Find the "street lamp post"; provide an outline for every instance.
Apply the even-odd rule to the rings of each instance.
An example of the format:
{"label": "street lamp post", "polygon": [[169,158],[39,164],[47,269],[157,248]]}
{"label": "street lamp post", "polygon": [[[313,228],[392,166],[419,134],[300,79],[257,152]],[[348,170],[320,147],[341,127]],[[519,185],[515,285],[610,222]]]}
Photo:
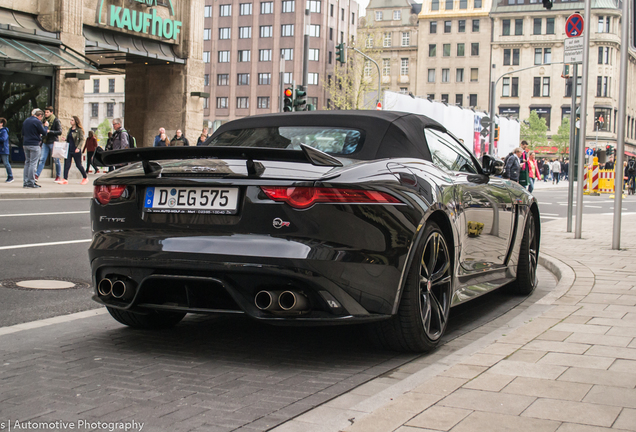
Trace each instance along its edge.
{"label": "street lamp post", "polygon": [[378,87],[377,100],[375,104],[380,103],[381,85],[381,78],[379,64],[374,60],[370,57],[362,52],[358,49],[354,47],[348,47],[351,48],[357,52],[367,59],[375,64],[378,71]]}

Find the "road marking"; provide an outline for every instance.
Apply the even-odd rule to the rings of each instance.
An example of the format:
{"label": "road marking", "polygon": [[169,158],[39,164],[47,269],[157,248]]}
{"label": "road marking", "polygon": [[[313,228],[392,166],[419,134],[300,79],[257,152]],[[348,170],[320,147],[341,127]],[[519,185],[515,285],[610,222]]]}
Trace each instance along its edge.
{"label": "road marking", "polygon": [[584,205],[585,208],[603,208],[603,206],[598,206],[588,205]]}
{"label": "road marking", "polygon": [[541,216],[559,216],[559,214],[545,213],[541,213]]}
{"label": "road marking", "polygon": [[[636,212],[621,212],[621,216],[634,215],[636,215]],[[614,215],[614,212],[609,212],[611,213],[600,213],[600,215]]]}
{"label": "road marking", "polygon": [[49,318],[0,328],[0,336],[3,336],[21,331],[39,328],[51,325],[63,323],[85,318],[102,315],[107,313],[106,308],[99,308],[77,313]]}
{"label": "road marking", "polygon": [[542,215],[541,214],[540,219],[560,219],[563,217],[547,216]]}
{"label": "road marking", "polygon": [[50,246],[70,244],[81,243],[91,242],[93,239],[86,239],[84,240],[61,241],[59,242],[40,243],[34,244],[13,245],[7,246],[0,246],[0,250],[18,249],[23,248],[39,247]]}
{"label": "road marking", "polygon": [[14,214],[0,214],[0,217],[16,217],[37,216],[57,215],[80,214],[87,214],[91,212],[87,211],[72,211],[70,212],[54,212],[36,213]]}

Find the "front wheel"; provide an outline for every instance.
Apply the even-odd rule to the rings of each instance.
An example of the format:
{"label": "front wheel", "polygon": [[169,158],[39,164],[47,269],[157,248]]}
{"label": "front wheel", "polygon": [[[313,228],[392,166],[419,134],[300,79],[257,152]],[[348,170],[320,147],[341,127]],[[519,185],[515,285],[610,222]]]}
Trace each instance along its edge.
{"label": "front wheel", "polygon": [[185,317],[185,313],[151,311],[147,314],[141,314],[108,307],[107,310],[114,319],[119,322],[130,327],[142,329],[164,329],[173,327],[181,321]]}
{"label": "front wheel", "polygon": [[531,210],[527,219],[523,237],[520,248],[519,259],[517,267],[517,279],[508,287],[513,294],[520,295],[528,295],[533,292],[537,284],[538,251],[539,247],[539,240],[534,215]]}
{"label": "front wheel", "polygon": [[378,323],[374,328],[377,338],[381,344],[387,348],[402,351],[424,352],[432,350],[439,344],[448,322],[452,292],[452,269],[449,248],[442,232],[436,223],[431,222],[425,227],[416,257],[413,261],[409,270],[397,315],[386,321]]}

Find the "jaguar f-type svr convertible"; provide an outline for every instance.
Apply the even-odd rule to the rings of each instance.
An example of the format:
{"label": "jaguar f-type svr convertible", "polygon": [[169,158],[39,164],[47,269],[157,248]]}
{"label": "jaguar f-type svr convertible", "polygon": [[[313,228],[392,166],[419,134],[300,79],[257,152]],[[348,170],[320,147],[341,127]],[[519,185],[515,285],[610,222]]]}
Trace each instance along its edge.
{"label": "jaguar f-type svr convertible", "polygon": [[504,285],[517,294],[530,294],[535,287],[541,225],[536,200],[517,183],[500,178],[503,163],[486,155],[481,163],[442,125],[426,117],[408,113],[381,111],[314,111],[248,117],[223,124],[201,147],[159,147],[100,152],[97,157],[105,165],[126,165],[95,181],[91,212],[93,238],[89,253],[95,291],[94,300],[104,305],[116,320],[131,327],[164,328],[177,324],[187,314],[242,314],[270,324],[317,325],[365,323],[387,348],[422,352],[436,347],[447,325],[450,308]]}

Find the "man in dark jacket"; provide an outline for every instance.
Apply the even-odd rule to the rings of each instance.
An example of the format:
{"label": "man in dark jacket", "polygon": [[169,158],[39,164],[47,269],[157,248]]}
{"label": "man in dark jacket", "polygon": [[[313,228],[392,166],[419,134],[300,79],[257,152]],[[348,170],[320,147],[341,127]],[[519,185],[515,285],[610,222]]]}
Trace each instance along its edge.
{"label": "man in dark jacket", "polygon": [[[44,111],[44,118],[49,124],[49,128],[45,138],[44,138],[41,150],[41,154],[37,170],[34,178],[37,180],[41,174],[49,154],[52,154],[54,142],[61,140],[59,138],[62,133],[62,128],[60,120],[53,114],[53,106],[47,106]],[[61,166],[59,158],[55,158],[54,160],[56,171],[56,182],[60,181]]]}
{"label": "man in dark jacket", "polygon": [[35,172],[40,154],[40,145],[42,141],[42,137],[47,135],[49,123],[45,121],[43,125],[42,121],[44,116],[44,111],[36,108],[32,112],[32,116],[28,118],[24,121],[22,126],[23,148],[25,155],[25,161],[23,175],[23,187],[28,188],[39,188],[40,186],[35,183]]}
{"label": "man in dark jacket", "polygon": [[505,171],[509,173],[509,177],[511,181],[519,182],[521,164],[520,163],[520,158],[522,157],[523,151],[522,149],[518,147],[513,151],[514,155],[508,158],[505,167]]}
{"label": "man in dark jacket", "polygon": [[[114,118],[112,122],[113,126],[115,130],[112,137],[112,150],[126,149],[130,148],[129,141],[129,137],[128,133],[122,126],[122,120],[119,118]],[[116,168],[124,166],[126,164],[121,164],[116,166],[110,166],[108,171],[112,171]]]}
{"label": "man in dark jacket", "polygon": [[189,146],[189,143],[187,139],[183,135],[181,130],[176,130],[176,134],[170,142],[170,146]]}

